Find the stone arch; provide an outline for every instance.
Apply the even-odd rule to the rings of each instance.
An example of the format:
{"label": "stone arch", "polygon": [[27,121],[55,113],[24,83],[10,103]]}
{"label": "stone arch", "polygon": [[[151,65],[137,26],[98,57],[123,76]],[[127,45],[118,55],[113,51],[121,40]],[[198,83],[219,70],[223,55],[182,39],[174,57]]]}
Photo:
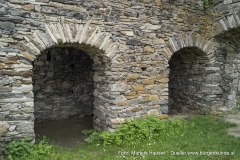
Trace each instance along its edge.
{"label": "stone arch", "polygon": [[[189,33],[185,34],[181,33],[170,38],[165,42],[165,48],[163,48],[163,51],[168,58],[169,68],[168,67],[169,77],[168,87],[169,91],[169,98],[168,105],[170,114],[175,114],[179,112],[186,113],[195,113],[193,114],[210,112],[212,111],[212,107],[218,105],[219,102],[217,101],[222,95],[222,90],[220,86],[221,76],[218,72],[220,68],[214,66],[215,61],[214,52],[214,45],[212,40],[201,37],[199,34]],[[174,108],[174,111],[171,109]]]}
{"label": "stone arch", "polygon": [[32,58],[28,57],[33,60],[35,56],[40,54],[40,52],[48,48],[50,48],[56,46],[60,44],[70,43],[71,44],[73,43],[90,45],[103,51],[103,53],[101,56],[105,57],[105,61],[113,60],[118,57],[118,53],[117,51],[119,47],[120,44],[117,42],[112,42],[114,41],[110,38],[112,34],[107,32],[102,32],[100,28],[98,27],[94,29],[90,28],[91,20],[85,23],[86,24],[80,22],[76,23],[71,23],[72,26],[74,26],[74,30],[72,30],[69,23],[45,23],[45,26],[46,32],[43,32],[39,30],[35,31],[32,35],[28,35],[24,36],[26,42],[19,42],[22,47],[32,55]]}
{"label": "stone arch", "polygon": [[178,51],[184,48],[189,47],[196,47],[206,53],[206,57],[210,60],[214,59],[213,58],[213,52],[212,52],[214,47],[213,42],[210,40],[201,36],[201,35],[189,32],[190,33],[184,33],[176,34],[172,37],[169,37],[167,41],[165,41],[165,48],[163,48],[163,51],[168,58],[169,60],[173,54]]}
{"label": "stone arch", "polygon": [[240,25],[240,10],[236,11],[235,11],[229,15],[222,18],[216,21],[213,25],[213,30],[214,36],[216,36],[225,32],[229,31],[229,30],[238,28]]}
{"label": "stone arch", "polygon": [[230,6],[227,7],[228,9],[235,6],[235,9],[233,8],[230,13],[226,12],[222,13],[225,14],[223,17],[216,19],[215,23],[213,25],[213,35],[215,42],[219,44],[216,48],[216,58],[219,59],[223,59],[221,63],[222,63],[223,67],[224,67],[222,71],[223,91],[223,97],[224,105],[223,110],[227,110],[232,108],[236,106],[236,102],[237,96],[239,96],[240,95],[239,90],[240,86],[239,85],[239,75],[238,62],[240,57],[238,53],[239,51],[239,44],[240,40],[238,35],[240,27],[240,12],[239,8],[240,7],[236,7],[237,5],[229,5],[228,4],[233,3],[237,4],[239,2],[229,2],[225,4]]}
{"label": "stone arch", "polygon": [[[31,63],[44,51],[50,48],[59,47],[73,47],[79,49],[81,49],[89,55],[93,59],[94,63],[99,64],[108,65],[112,63],[117,63],[116,59],[120,55],[121,51],[119,51],[120,44],[118,42],[114,42],[111,38],[112,34],[111,33],[102,31],[100,27],[95,27],[91,26],[91,20],[84,23],[80,21],[76,21],[69,23],[65,22],[61,23],[45,23],[43,28],[40,30],[35,30],[32,34],[28,34],[24,36],[24,40],[18,41],[18,44],[10,47],[20,50],[21,65],[20,66],[28,70],[32,69]],[[104,105],[108,105],[106,103],[114,104],[124,99],[124,97],[116,94],[117,99],[115,103],[108,91],[114,90],[115,91],[126,91],[127,85],[125,84],[122,83],[114,85],[107,84],[109,88],[105,89],[101,91],[94,90],[93,96],[97,97],[98,101],[93,104],[98,106],[94,108],[94,129],[112,129],[112,124],[111,124],[114,120],[109,117],[108,114],[113,113]],[[101,77],[95,73],[93,77],[94,81],[98,84],[95,85],[103,86]],[[33,107],[33,100],[27,99],[28,103]],[[34,135],[34,131],[29,129],[28,133],[31,133],[31,136]],[[32,92],[33,88],[31,87],[26,89],[30,92]],[[107,69],[100,74],[107,72]],[[29,73],[30,78],[33,73]],[[94,52],[93,54],[92,49],[87,48],[93,48]],[[123,123],[117,121],[114,123]],[[106,77],[111,75],[109,73]],[[100,93],[105,91],[107,93]]]}

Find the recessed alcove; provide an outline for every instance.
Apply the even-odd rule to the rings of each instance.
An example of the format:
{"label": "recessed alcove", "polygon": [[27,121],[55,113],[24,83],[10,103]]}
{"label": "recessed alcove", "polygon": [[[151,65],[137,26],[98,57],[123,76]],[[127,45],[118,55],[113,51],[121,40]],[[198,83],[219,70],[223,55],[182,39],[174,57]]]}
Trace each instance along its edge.
{"label": "recessed alcove", "polygon": [[93,83],[93,76],[94,72],[92,69],[92,65],[93,63],[89,56],[83,51],[72,48],[55,48],[44,51],[34,62],[33,65],[33,81],[34,103],[35,119],[63,119],[68,117],[68,116],[80,114],[88,114],[92,113],[93,109],[93,92],[94,88]]}
{"label": "recessed alcove", "polygon": [[[93,118],[88,117],[92,115],[94,98],[93,93],[94,90],[93,77],[94,72],[92,68],[93,62],[91,58],[83,51],[73,48],[62,48],[52,48],[45,51],[33,62],[33,82],[34,104],[35,128],[35,134],[37,134],[49,136],[55,133],[57,138],[61,135],[66,139],[72,137],[79,137],[77,136],[71,135],[75,133],[71,133],[71,129],[75,130],[80,127],[82,129],[86,128],[91,130],[93,123]],[[63,134],[67,134],[65,138],[62,134],[63,130],[69,131]],[[79,129],[77,134],[82,134]],[[44,126],[45,124],[46,128],[38,129]],[[60,123],[65,124],[64,126],[58,124]],[[45,120],[49,120],[46,124]],[[51,130],[51,134],[47,134],[50,132]]]}
{"label": "recessed alcove", "polygon": [[195,47],[187,47],[189,48],[184,48],[173,54],[169,62],[169,67],[170,71],[169,78],[169,101],[168,105],[170,114],[184,114],[189,113],[194,114],[205,113],[209,110],[208,106],[212,106],[216,102],[215,99],[219,97],[222,91],[218,86],[218,82],[221,80],[221,76],[213,71],[209,70],[211,68],[211,64],[209,63],[205,53],[199,49]]}

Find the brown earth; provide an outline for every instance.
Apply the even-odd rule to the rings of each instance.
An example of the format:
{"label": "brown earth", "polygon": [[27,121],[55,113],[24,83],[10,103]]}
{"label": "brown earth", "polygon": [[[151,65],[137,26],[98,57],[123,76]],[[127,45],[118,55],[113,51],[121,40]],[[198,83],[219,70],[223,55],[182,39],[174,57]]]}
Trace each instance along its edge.
{"label": "brown earth", "polygon": [[81,132],[85,129],[89,130],[94,128],[93,127],[93,117],[91,116],[89,117],[79,118],[75,116],[68,119],[56,120],[37,122],[35,122],[35,124],[34,128],[36,136],[36,140],[40,139],[44,136],[52,142],[53,142],[58,145],[65,148],[72,148],[76,145],[79,144],[84,141],[84,139],[85,135]]}

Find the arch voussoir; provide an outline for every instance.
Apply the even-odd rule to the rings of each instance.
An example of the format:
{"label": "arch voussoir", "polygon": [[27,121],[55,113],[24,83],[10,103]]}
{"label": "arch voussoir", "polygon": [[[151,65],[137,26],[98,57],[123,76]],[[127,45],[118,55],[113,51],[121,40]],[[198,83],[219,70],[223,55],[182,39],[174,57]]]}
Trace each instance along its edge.
{"label": "arch voussoir", "polygon": [[[47,24],[45,22],[45,27],[48,33],[52,39],[54,43],[58,44],[58,42],[56,38],[55,38]],[[44,37],[43,36],[43,38],[44,38]]]}
{"label": "arch voussoir", "polygon": [[57,41],[58,42],[60,43],[63,42],[62,38],[59,32],[58,31],[56,24],[50,23],[51,24],[46,24],[49,28],[52,33]]}
{"label": "arch voussoir", "polygon": [[114,59],[117,55],[117,51],[116,53],[118,46],[119,48],[119,43],[117,42],[113,43],[106,51],[106,56],[110,58],[110,59]]}
{"label": "arch voussoir", "polygon": [[175,52],[179,50],[180,48],[177,43],[174,37],[170,38],[169,39],[169,43],[171,46],[173,50],[174,52],[175,50]]}
{"label": "arch voussoir", "polygon": [[95,47],[99,48],[102,43],[104,38],[106,35],[106,33],[105,32],[101,32],[99,31],[98,35],[92,39],[91,43],[90,44],[91,46],[95,46]]}
{"label": "arch voussoir", "polygon": [[163,52],[166,56],[166,57],[169,61],[173,53],[168,49],[170,48],[163,48]]}
{"label": "arch voussoir", "polygon": [[[111,61],[112,60],[117,57],[118,51],[120,46],[119,42],[114,42],[111,38],[112,34],[108,32],[104,32],[98,27],[95,28],[91,27],[91,20],[90,20],[84,24],[82,23],[69,24],[64,22],[65,23],[45,23],[44,25],[46,29],[46,32],[38,31],[40,30],[35,31],[32,35],[28,35],[24,36],[24,37],[27,42],[24,46],[28,46],[30,52],[32,49],[36,55],[40,54],[40,52],[46,50],[44,49],[50,48],[59,44],[72,43],[76,43],[90,45],[103,51],[104,56],[108,57]],[[75,29],[75,31],[73,31],[70,25],[74,25]]]}
{"label": "arch voussoir", "polygon": [[98,26],[92,33],[89,37],[88,40],[86,37],[87,41],[86,39],[86,44],[91,44],[91,43],[96,36],[100,33],[100,30]]}
{"label": "arch voussoir", "polygon": [[240,11],[239,10],[232,13],[233,14],[224,17],[220,19],[215,22],[213,30],[214,32],[214,36],[216,36],[231,29],[238,28],[240,25],[240,18],[239,13]]}
{"label": "arch voussoir", "polygon": [[27,51],[34,54],[34,55],[38,55],[42,52],[41,51],[32,41],[31,42],[29,38],[25,37],[24,37],[26,41],[21,41],[20,40],[19,45],[25,49]]}
{"label": "arch voussoir", "polygon": [[47,48],[49,48],[55,45],[55,43],[51,37],[52,36],[47,33],[41,32],[42,31],[37,31],[36,34],[38,37],[43,43],[46,47]]}
{"label": "arch voussoir", "polygon": [[79,42],[80,44],[84,42],[84,39],[86,35],[87,31],[89,28],[91,21],[91,20],[87,22],[83,28],[81,34],[80,35]]}
{"label": "arch voussoir", "polygon": [[186,47],[196,47],[205,52],[208,59],[212,59],[213,55],[211,55],[211,53],[213,49],[214,46],[212,41],[208,39],[202,37],[201,35],[193,33],[187,33],[185,34],[181,33],[176,35],[175,35],[167,40],[168,41],[164,41],[164,46],[165,46],[162,50],[165,55],[170,59],[173,54],[174,53]]}
{"label": "arch voussoir", "polygon": [[74,42],[72,31],[68,23],[65,24],[66,31],[68,35],[69,39],[69,42],[72,43]]}
{"label": "arch voussoir", "polygon": [[99,49],[104,50],[105,50],[105,48],[106,44],[110,41],[110,37],[113,35],[110,33],[108,33],[104,39],[101,45],[100,45]]}
{"label": "arch voussoir", "polygon": [[229,27],[232,28],[236,28],[237,26],[233,15],[231,15],[227,17],[227,19],[229,23]]}
{"label": "arch voussoir", "polygon": [[183,48],[186,47],[187,43],[186,45],[185,37],[183,33],[180,33],[179,36],[180,43]]}
{"label": "arch voussoir", "polygon": [[234,38],[227,42],[229,43],[226,43],[230,46],[232,47],[230,48],[237,49],[240,43],[240,37],[236,37]]}
{"label": "arch voussoir", "polygon": [[203,48],[203,51],[208,54],[210,54],[212,51],[214,46],[213,42],[208,41]]}
{"label": "arch voussoir", "polygon": [[202,51],[204,47],[207,43],[208,41],[208,40],[204,38],[203,39],[201,43],[200,42],[199,49],[200,47]]}
{"label": "arch voussoir", "polygon": [[[39,37],[36,32],[34,33],[33,33],[32,37],[33,36],[32,40],[36,43],[39,44],[39,48],[40,46],[42,50],[45,50],[47,47]],[[29,39],[31,39],[31,37],[32,36],[28,36]]]}
{"label": "arch voussoir", "polygon": [[193,42],[193,36],[191,32],[187,34],[188,44],[187,48],[188,47],[192,47],[194,45]]}

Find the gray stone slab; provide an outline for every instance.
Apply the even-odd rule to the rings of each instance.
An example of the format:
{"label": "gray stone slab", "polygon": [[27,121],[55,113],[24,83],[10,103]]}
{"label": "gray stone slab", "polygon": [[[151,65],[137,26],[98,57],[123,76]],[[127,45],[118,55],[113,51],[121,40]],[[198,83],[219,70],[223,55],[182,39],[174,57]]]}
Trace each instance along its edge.
{"label": "gray stone slab", "polygon": [[16,131],[21,132],[32,132],[33,130],[33,122],[22,122],[18,124],[17,123],[16,130]]}
{"label": "gray stone slab", "polygon": [[54,45],[54,42],[53,41],[48,34],[40,32],[39,30],[37,33],[37,34],[42,41],[45,45],[45,46],[49,48]]}
{"label": "gray stone slab", "polygon": [[11,30],[15,28],[15,24],[11,22],[0,22],[0,28],[3,29],[11,29]]}
{"label": "gray stone slab", "polygon": [[6,8],[4,7],[0,7],[0,15],[5,15],[6,13]]}

